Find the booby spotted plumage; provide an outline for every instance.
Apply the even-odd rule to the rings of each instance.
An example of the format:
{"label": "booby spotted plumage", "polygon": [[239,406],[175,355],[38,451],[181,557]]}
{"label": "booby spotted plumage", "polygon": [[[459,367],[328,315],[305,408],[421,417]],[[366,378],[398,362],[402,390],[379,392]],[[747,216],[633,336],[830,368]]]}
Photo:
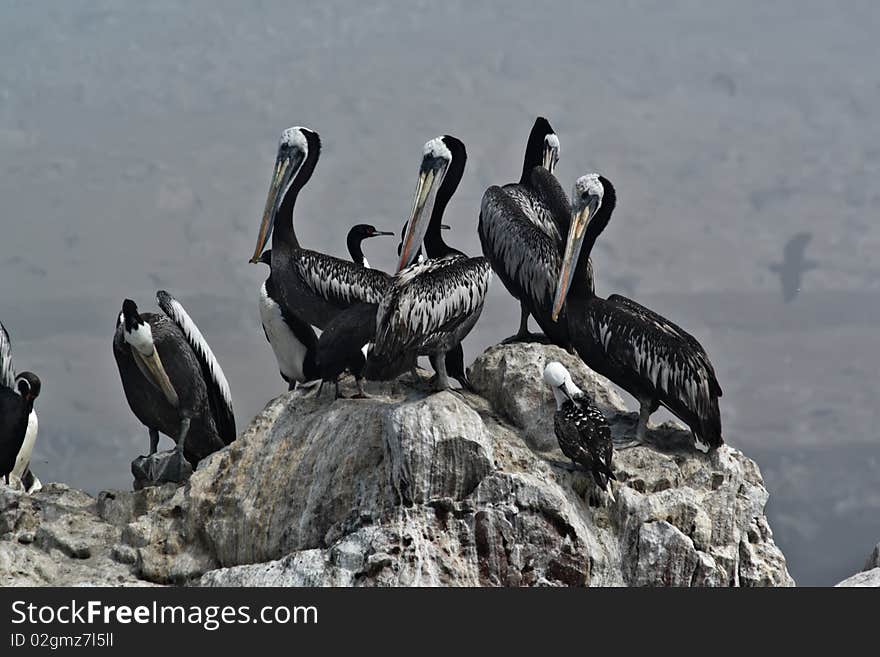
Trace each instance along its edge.
{"label": "booby spotted plumage", "polygon": [[[447,135],[430,140],[425,146],[413,206],[401,252],[398,269],[380,303],[377,315],[375,343],[368,356],[367,378],[384,379],[396,376],[409,366],[413,356],[429,355],[436,370],[434,390],[450,388],[445,355],[457,348],[476,323],[482,311],[492,274],[488,261],[482,257],[470,258],[445,244],[441,232],[443,213],[462,177],[466,160],[464,143],[454,137]],[[421,245],[427,257],[423,263],[415,262]]]}
{"label": "booby spotted plumage", "polygon": [[281,137],[274,170],[256,246],[251,262],[259,262],[270,238],[272,239],[271,260],[272,277],[278,292],[277,300],[286,312],[297,317],[311,325],[323,329],[342,310],[356,303],[379,303],[390,279],[387,274],[355,263],[301,247],[295,233],[293,212],[297,196],[312,175],[320,154],[321,143],[317,132],[303,127],[293,127],[284,131]]}
{"label": "booby spotted plumage", "polygon": [[662,404],[691,429],[698,447],[702,449],[715,448],[723,443],[718,399],[722,392],[709,357],[697,340],[674,323],[636,302],[619,295],[612,295],[606,299],[596,296],[588,271],[590,253],[597,238],[607,225],[616,203],[616,193],[610,181],[595,173],[577,179],[572,192],[572,217],[553,308],[553,318],[558,317],[565,305],[571,341],[583,361],[591,368],[628,392],[638,400],[640,407],[636,436],[637,442],[644,443],[649,416]]}
{"label": "booby spotted plumage", "polygon": [[570,214],[570,205],[564,191],[553,174],[559,151],[559,141],[546,119],[539,117],[533,127],[528,140],[520,182],[487,188],[482,198],[478,230],[483,252],[509,293],[520,302],[521,314],[520,325],[516,334],[504,341],[527,341],[540,339],[528,331],[528,317],[533,316],[548,340],[564,348],[569,346],[567,323],[551,320],[552,305]]}
{"label": "booby spotted plumage", "polygon": [[165,291],[159,291],[156,297],[163,314],[146,313],[140,314],[134,301],[126,299],[119,314],[113,341],[113,350],[126,398],[133,413],[149,430],[151,455],[157,451],[160,432],[175,440],[178,449],[194,467],[202,459],[234,441],[236,433],[230,388],[221,367],[198,327],[180,303]]}
{"label": "booby spotted plumage", "polygon": [[11,341],[5,328],[0,322],[0,475],[9,486],[11,474],[18,477],[28,489],[24,481],[28,476],[31,456],[38,430],[38,422],[34,407],[34,402],[41,392],[41,381],[34,373],[25,371],[16,374],[12,357]]}
{"label": "booby spotted plumage", "polygon": [[587,469],[600,489],[604,491],[613,499],[613,494],[609,486],[609,481],[616,478],[611,468],[613,449],[610,428],[602,412],[574,383],[567,369],[560,362],[550,362],[545,368],[543,376],[544,380],[551,389],[555,397],[556,409],[554,416],[554,427],[561,452],[575,464]]}

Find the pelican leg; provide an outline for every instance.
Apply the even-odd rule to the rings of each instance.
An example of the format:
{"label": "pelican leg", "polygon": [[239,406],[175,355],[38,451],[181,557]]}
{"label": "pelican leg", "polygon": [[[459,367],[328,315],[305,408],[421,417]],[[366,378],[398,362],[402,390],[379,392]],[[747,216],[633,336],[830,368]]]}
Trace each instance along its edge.
{"label": "pelican leg", "polygon": [[320,398],[325,381],[322,379],[320,384],[317,389],[314,396],[316,399]]}
{"label": "pelican leg", "polygon": [[181,421],[179,433],[177,441],[177,450],[182,453],[184,449],[185,441],[189,431],[191,423],[191,418],[187,417],[183,417]]}
{"label": "pelican leg", "polygon": [[291,380],[290,382],[289,380],[288,391],[290,392],[295,391],[297,387],[297,383],[295,380]]}
{"label": "pelican leg", "polygon": [[439,392],[450,388],[449,380],[446,368],[446,352],[438,352],[433,360],[436,371],[436,374],[432,386],[433,390]]}
{"label": "pelican leg", "polygon": [[340,392],[339,383],[339,378],[338,375],[334,383],[335,387],[335,395],[334,399],[347,398],[346,396],[341,394]]}
{"label": "pelican leg", "polygon": [[159,440],[160,439],[158,430],[151,428],[149,430],[150,444],[150,448],[149,455],[153,455],[157,452]]}
{"label": "pelican leg", "polygon": [[521,302],[521,318],[518,332],[514,335],[502,341],[502,344],[507,344],[519,342],[537,342],[546,343],[550,341],[542,334],[531,333],[528,328],[528,321],[531,314]]}

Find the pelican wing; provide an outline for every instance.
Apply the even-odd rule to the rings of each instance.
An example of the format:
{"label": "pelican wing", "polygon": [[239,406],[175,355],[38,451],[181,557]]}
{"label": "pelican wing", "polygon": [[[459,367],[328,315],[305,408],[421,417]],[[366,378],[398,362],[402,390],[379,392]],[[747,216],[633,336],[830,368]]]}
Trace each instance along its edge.
{"label": "pelican wing", "polygon": [[718,397],[722,396],[722,391],[713,367],[706,352],[700,343],[689,333],[674,323],[655,312],[635,301],[621,295],[612,295],[607,298],[608,303],[612,304],[633,314],[641,319],[641,321],[655,325],[658,329],[670,334],[677,336],[688,345],[694,358],[701,362],[702,367],[706,369],[710,376],[710,383],[713,391]]}
{"label": "pelican wing", "polygon": [[8,334],[2,323],[0,323],[0,386],[15,390],[15,369],[13,364],[11,348],[11,342]]}
{"label": "pelican wing", "polygon": [[702,427],[701,436],[707,442],[720,444],[721,429],[718,402],[720,391],[714,372],[705,352],[696,340],[667,320],[654,313],[638,313],[617,301],[594,304],[588,318],[589,326],[595,344],[604,351],[605,357],[623,371],[628,371],[652,384],[660,402],[685,421],[689,415],[697,418]]}
{"label": "pelican wing", "polygon": [[360,302],[377,304],[381,301],[390,278],[386,273],[314,251],[301,250],[296,259],[296,265],[300,276],[314,294],[341,308]]}
{"label": "pelican wing", "polygon": [[470,258],[457,255],[415,264],[402,270],[392,279],[387,292],[378,306],[376,340],[374,350],[377,355],[392,355],[415,350],[429,344],[438,337],[453,330],[461,323],[482,312],[492,274],[491,268],[486,258]]}
{"label": "pelican wing", "polygon": [[551,308],[561,264],[561,259],[554,238],[527,217],[515,197],[506,190],[493,185],[483,194],[478,230],[484,254],[509,289],[514,288],[526,294],[535,308]]}
{"label": "pelican wing", "polygon": [[208,389],[209,400],[220,438],[227,444],[235,440],[236,436],[235,422],[230,388],[220,365],[198,327],[180,303],[165,291],[158,291],[157,296],[158,305],[168,317],[172,321],[180,328],[198,360]]}

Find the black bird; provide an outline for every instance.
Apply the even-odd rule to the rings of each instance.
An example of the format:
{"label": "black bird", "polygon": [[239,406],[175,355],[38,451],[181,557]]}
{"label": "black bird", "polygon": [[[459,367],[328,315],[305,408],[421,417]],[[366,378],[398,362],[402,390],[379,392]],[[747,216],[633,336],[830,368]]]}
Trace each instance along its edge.
{"label": "black bird", "polygon": [[806,259],[805,254],[806,249],[812,238],[812,233],[802,232],[793,236],[784,246],[783,262],[771,264],[768,269],[779,275],[784,303],[789,303],[799,294],[801,287],[803,274],[819,265],[816,261]]}
{"label": "black bird", "polygon": [[322,382],[316,394],[320,394],[324,384],[332,381],[335,385],[336,398],[340,398],[338,378],[346,369],[354,375],[358,392],[355,398],[366,398],[363,388],[363,380],[368,345],[374,340],[376,323],[377,305],[362,303],[352,306],[338,314],[319,338],[317,355],[318,369]]}
{"label": "black bird", "polygon": [[[429,355],[436,370],[434,390],[449,389],[446,355],[457,348],[476,323],[482,311],[491,278],[491,268],[485,257],[469,258],[444,243],[441,232],[443,213],[462,177],[466,160],[466,152],[463,142],[447,135],[430,140],[425,146],[412,212],[402,250],[398,269],[379,305],[374,346],[369,353],[366,376],[371,379],[387,379],[401,374],[416,355]],[[427,261],[414,263],[420,246],[424,246]]]}
{"label": "black bird", "polygon": [[261,286],[259,311],[261,322],[266,338],[273,350],[282,379],[288,383],[288,390],[294,390],[297,384],[318,379],[317,352],[318,338],[312,326],[286,310],[279,301],[280,296],[271,271],[271,248],[262,254],[259,261],[270,266],[270,274]]}
{"label": "black bird", "polygon": [[649,416],[662,404],[690,427],[699,448],[714,448],[723,444],[718,399],[722,394],[714,369],[705,351],[695,338],[662,316],[625,297],[613,295],[606,299],[596,296],[588,271],[590,253],[598,236],[607,225],[616,203],[616,193],[610,181],[596,173],[577,179],[572,194],[572,218],[553,309],[553,318],[557,317],[565,303],[571,341],[578,354],[589,367],[633,395],[640,402],[640,412],[636,435],[637,442],[644,442]]}
{"label": "black bird", "polygon": [[[317,366],[318,348],[319,341],[311,325],[286,310],[280,300],[280,295],[271,270],[271,249],[261,254],[260,261],[270,266],[270,274],[260,289],[260,315],[264,333],[274,352],[281,376],[288,384],[288,389],[293,390],[297,384],[318,379],[322,376]],[[362,242],[367,238],[394,234],[389,232],[378,231],[375,227],[364,224],[357,224],[350,229],[347,236],[347,246],[353,262],[362,267],[370,266],[363,253]],[[330,332],[336,341],[343,335],[338,330]],[[324,341],[328,349],[336,348],[329,341],[329,337]]]}
{"label": "black bird", "polygon": [[236,433],[230,390],[224,374],[211,349],[198,328],[181,304],[166,292],[157,292],[158,305],[164,314],[145,313],[141,316],[134,301],[126,298],[117,321],[113,344],[113,350],[128,404],[135,415],[149,430],[151,455],[157,451],[160,432],[175,440],[178,449],[194,467],[201,459],[235,441]]}
{"label": "black bird", "polygon": [[[478,230],[483,252],[509,293],[520,301],[521,317],[518,333],[504,342],[548,340],[564,348],[569,348],[567,321],[555,322],[551,319],[553,298],[571,211],[568,198],[552,172],[558,157],[559,141],[546,119],[538,117],[528,140],[521,179],[518,183],[489,187],[483,195]],[[528,332],[528,319],[531,314],[545,333],[543,337]]]}
{"label": "black bird", "polygon": [[561,450],[574,464],[578,464],[590,471],[598,487],[614,499],[613,493],[609,486],[609,481],[616,478],[611,468],[613,449],[610,428],[603,414],[583,392],[574,384],[568,371],[561,363],[551,362],[544,368],[544,380],[553,391],[557,409],[554,416],[554,428]]}
{"label": "black bird", "polygon": [[321,143],[317,133],[307,128],[294,127],[285,130],[281,137],[274,171],[256,246],[251,262],[259,262],[270,237],[272,241],[271,271],[278,295],[276,300],[286,312],[301,319],[310,325],[323,329],[342,310],[356,303],[379,303],[391,278],[383,272],[301,247],[295,233],[293,215],[296,198],[311,176],[319,158]]}
{"label": "black bird", "polygon": [[23,480],[27,477],[31,453],[36,439],[38,425],[33,403],[41,392],[41,381],[35,374],[25,371],[16,375],[11,354],[11,343],[5,327],[0,322],[0,476],[4,477],[7,486],[10,482],[10,475],[13,474]]}

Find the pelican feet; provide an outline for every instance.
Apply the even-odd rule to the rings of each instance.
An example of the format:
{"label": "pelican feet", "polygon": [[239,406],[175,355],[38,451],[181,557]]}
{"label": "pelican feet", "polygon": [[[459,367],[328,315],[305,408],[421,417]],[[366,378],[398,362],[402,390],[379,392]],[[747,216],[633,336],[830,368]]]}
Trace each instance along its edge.
{"label": "pelican feet", "polygon": [[134,477],[134,489],[139,490],[143,488],[170,483],[183,484],[192,476],[193,469],[181,450],[175,448],[171,450],[157,452],[147,456],[140,456],[131,463],[131,470]]}
{"label": "pelican feet", "polygon": [[547,336],[541,333],[532,333],[528,331],[524,333],[518,333],[501,341],[501,344],[524,343],[528,343],[551,344],[552,342]]}

